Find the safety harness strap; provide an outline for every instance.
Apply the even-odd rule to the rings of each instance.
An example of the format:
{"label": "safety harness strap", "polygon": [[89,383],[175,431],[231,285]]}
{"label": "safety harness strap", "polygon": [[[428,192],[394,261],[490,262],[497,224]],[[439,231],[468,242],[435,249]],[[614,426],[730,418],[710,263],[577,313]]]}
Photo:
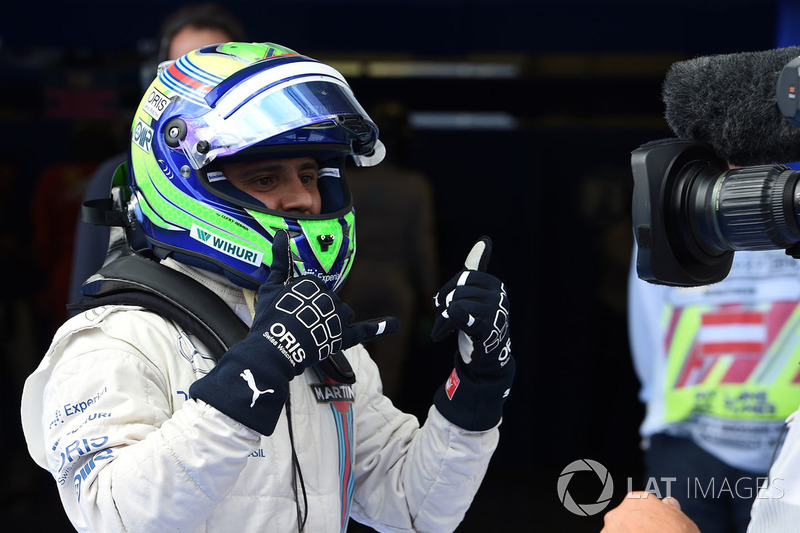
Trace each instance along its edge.
{"label": "safety harness strap", "polygon": [[[68,306],[71,311],[82,311],[103,305],[136,305],[152,310],[173,321],[198,338],[207,346],[217,360],[234,345],[241,341],[249,333],[249,328],[218,295],[192,278],[137,253],[122,256],[107,264],[85,282],[81,289],[84,298]],[[320,367],[327,375],[338,382],[351,384],[355,382],[355,375],[343,352],[338,353],[320,363]]]}

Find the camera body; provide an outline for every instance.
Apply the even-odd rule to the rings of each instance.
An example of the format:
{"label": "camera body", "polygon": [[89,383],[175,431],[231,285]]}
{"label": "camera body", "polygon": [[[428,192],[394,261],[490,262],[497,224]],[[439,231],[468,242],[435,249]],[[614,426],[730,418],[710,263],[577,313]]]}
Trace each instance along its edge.
{"label": "camera body", "polygon": [[678,286],[697,286],[715,283],[725,278],[730,271],[734,252],[740,250],[788,249],[792,255],[799,251],[800,233],[800,192],[798,188],[800,173],[782,165],[768,165],[732,169],[716,156],[708,144],[690,140],[666,139],[649,143],[633,151],[631,161],[634,182],[632,220],[638,249],[637,274],[640,278],[653,283]]}

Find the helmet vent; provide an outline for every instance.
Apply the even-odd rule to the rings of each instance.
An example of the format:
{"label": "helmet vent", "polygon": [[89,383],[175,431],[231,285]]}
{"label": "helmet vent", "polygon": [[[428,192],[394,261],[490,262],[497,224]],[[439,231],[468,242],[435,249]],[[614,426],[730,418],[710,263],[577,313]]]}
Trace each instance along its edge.
{"label": "helmet vent", "polygon": [[334,243],[335,239],[335,235],[331,234],[324,234],[322,235],[318,235],[317,237],[320,243],[323,252],[327,252],[329,247]]}

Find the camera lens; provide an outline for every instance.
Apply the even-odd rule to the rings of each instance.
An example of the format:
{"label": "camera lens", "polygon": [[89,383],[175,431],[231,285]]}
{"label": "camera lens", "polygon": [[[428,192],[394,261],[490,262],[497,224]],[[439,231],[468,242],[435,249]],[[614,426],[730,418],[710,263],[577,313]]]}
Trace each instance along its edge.
{"label": "camera lens", "polygon": [[797,221],[798,207],[798,184],[800,173],[785,166],[761,166],[730,170],[719,174],[709,167],[693,168],[689,165],[681,173],[684,177],[684,184],[675,188],[675,215],[683,218],[684,227],[691,228],[693,244],[709,254],[732,250],[763,250],[787,248],[800,240],[800,226]]}

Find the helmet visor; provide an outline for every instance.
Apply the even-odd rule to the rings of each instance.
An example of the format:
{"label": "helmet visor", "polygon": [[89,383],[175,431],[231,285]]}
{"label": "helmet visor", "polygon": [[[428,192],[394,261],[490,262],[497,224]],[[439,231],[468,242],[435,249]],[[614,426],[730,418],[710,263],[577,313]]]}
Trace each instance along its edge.
{"label": "helmet visor", "polygon": [[368,156],[374,153],[378,130],[356,99],[348,86],[335,78],[319,75],[292,79],[263,89],[255,94],[245,84],[235,87],[221,97],[215,107],[200,117],[186,119],[187,135],[180,145],[194,168],[199,170],[217,157],[229,156],[257,143],[261,143],[289,131],[313,125],[321,125],[320,132],[330,129],[332,137],[327,142],[342,142],[341,134],[344,129],[353,156]]}

